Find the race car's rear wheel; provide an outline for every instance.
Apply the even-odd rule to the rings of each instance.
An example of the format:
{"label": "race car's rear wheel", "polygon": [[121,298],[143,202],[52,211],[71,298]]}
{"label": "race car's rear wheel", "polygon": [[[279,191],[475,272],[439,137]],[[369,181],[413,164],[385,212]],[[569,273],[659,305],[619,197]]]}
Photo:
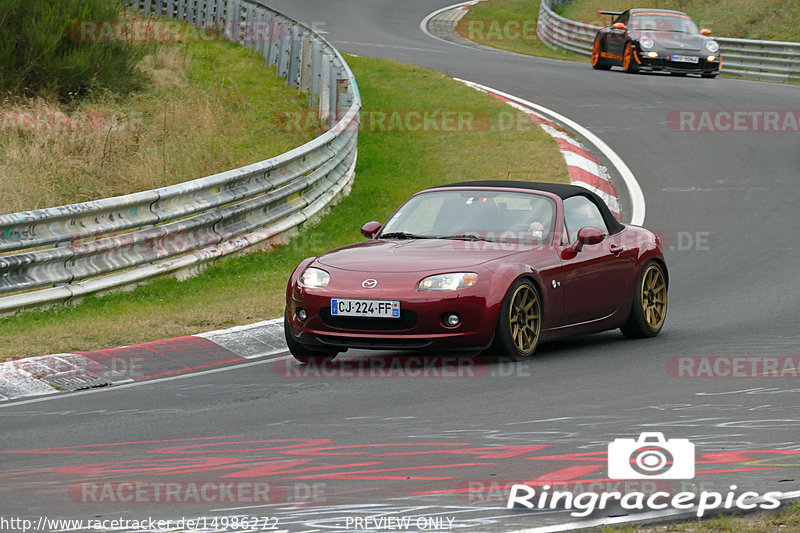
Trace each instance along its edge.
{"label": "race car's rear wheel", "polygon": [[663,267],[656,261],[651,261],[644,267],[637,283],[637,287],[629,317],[625,325],[621,327],[622,333],[629,338],[643,338],[656,336],[661,330],[665,320],[667,309],[667,288],[666,277]]}
{"label": "race car's rear wheel", "polygon": [[626,43],[623,55],[623,68],[625,72],[631,73],[635,73],[639,70],[634,59],[633,54],[632,46],[631,42]]}
{"label": "race car's rear wheel", "polygon": [[284,318],[284,331],[286,343],[289,350],[293,357],[300,362],[306,364],[320,365],[333,360],[338,355],[338,351],[322,351],[311,349],[296,341],[290,330],[289,324],[288,309]]}
{"label": "race car's rear wheel", "polygon": [[603,59],[601,55],[601,45],[599,39],[595,39],[593,45],[591,57],[591,64],[594,69],[607,70],[611,68],[611,65],[607,64]]}
{"label": "race car's rear wheel", "polygon": [[520,279],[511,286],[503,302],[495,334],[495,339],[491,351],[492,355],[502,355],[509,356],[515,360],[522,360],[532,357],[539,340],[542,320],[542,307],[541,298],[535,285],[529,279]]}

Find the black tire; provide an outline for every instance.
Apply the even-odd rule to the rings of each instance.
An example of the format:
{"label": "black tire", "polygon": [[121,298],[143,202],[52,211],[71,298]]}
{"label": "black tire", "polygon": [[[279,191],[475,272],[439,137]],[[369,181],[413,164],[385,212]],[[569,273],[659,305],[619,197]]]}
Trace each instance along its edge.
{"label": "black tire", "polygon": [[289,328],[288,309],[284,318],[284,330],[287,347],[295,359],[304,364],[311,364],[320,365],[335,359],[339,352],[337,351],[321,351],[310,348],[296,341]]}
{"label": "black tire", "polygon": [[629,40],[625,46],[623,56],[623,68],[625,72],[630,73],[638,73],[638,67],[636,64],[633,54],[632,44]]}
{"label": "black tire", "polygon": [[591,58],[591,64],[594,69],[599,70],[609,70],[611,67],[611,65],[606,63],[600,54],[602,51],[602,47],[599,39],[595,39],[593,45],[592,53]]}
{"label": "black tire", "polygon": [[627,322],[620,329],[625,336],[632,339],[653,337],[659,334],[664,324],[667,311],[667,277],[663,266],[659,262],[652,260],[645,265],[638,279],[630,313]]}
{"label": "black tire", "polygon": [[514,360],[527,360],[533,356],[540,336],[543,313],[541,296],[535,285],[528,279],[520,279],[514,283],[508,291],[504,299],[495,332],[495,337],[489,354],[509,357]]}

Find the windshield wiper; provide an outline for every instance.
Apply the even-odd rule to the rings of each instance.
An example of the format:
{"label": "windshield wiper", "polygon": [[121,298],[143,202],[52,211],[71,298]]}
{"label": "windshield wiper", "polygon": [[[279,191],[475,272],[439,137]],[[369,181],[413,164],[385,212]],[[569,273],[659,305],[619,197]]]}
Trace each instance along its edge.
{"label": "windshield wiper", "polygon": [[454,240],[471,241],[483,241],[492,242],[488,238],[473,234],[464,234],[460,235],[455,235],[436,237],[442,239]]}
{"label": "windshield wiper", "polygon": [[419,235],[411,233],[405,232],[399,231],[401,232],[391,232],[382,234],[377,238],[382,239],[425,239],[436,238],[431,236]]}

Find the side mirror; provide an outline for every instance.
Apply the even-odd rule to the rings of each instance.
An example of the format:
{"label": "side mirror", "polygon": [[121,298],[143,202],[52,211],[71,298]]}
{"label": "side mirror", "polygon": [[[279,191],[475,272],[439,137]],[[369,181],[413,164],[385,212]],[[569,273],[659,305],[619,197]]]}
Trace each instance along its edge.
{"label": "side mirror", "polygon": [[362,226],[361,230],[361,234],[366,238],[370,239],[374,239],[375,235],[379,232],[382,226],[380,222],[374,221],[370,221]]}
{"label": "side mirror", "polygon": [[621,22],[617,22],[612,25],[612,28],[619,30],[625,30],[626,28],[626,24]]}
{"label": "side mirror", "polygon": [[708,36],[712,34],[712,32],[710,29],[704,28],[702,29],[701,29],[700,33],[705,36]]}
{"label": "side mirror", "polygon": [[579,230],[577,237],[577,242],[587,245],[593,245],[602,242],[605,237],[605,233],[601,230],[591,227],[584,227]]}
{"label": "side mirror", "polygon": [[584,245],[592,245],[597,244],[603,241],[605,237],[605,233],[601,230],[591,227],[584,227],[579,230],[575,243],[571,246],[563,250],[562,254],[562,258],[567,259],[572,259],[581,251]]}

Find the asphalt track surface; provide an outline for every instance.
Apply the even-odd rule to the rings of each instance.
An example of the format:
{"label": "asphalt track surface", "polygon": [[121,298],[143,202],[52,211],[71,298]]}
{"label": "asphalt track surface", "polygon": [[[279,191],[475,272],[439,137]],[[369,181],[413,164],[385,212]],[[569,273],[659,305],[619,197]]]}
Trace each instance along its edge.
{"label": "asphalt track surface", "polygon": [[[596,72],[584,63],[562,62],[471,49],[430,39],[419,30],[419,21],[450,2],[425,0],[275,0],[270,5],[306,23],[322,23],[329,39],[344,52],[414,63],[496,88],[556,110],[597,134],[623,158],[638,179],[648,204],[645,225],[671,236],[669,310],[663,334],[652,340],[628,341],[617,331],[542,346],[533,361],[518,364],[477,360],[460,377],[376,378],[300,376],[289,358],[269,359],[177,379],[6,404],[0,408],[0,508],[4,517],[137,518],[150,516],[162,519],[205,516],[278,516],[278,528],[293,531],[345,531],[346,518],[374,516],[443,517],[455,519],[448,529],[464,531],[507,531],[578,520],[564,511],[532,512],[505,509],[502,494],[463,490],[471,482],[488,487],[532,479],[606,480],[606,445],[618,437],[634,437],[643,431],[662,431],[669,438],[689,438],[696,446],[698,476],[691,482],[673,482],[672,490],[695,488],[790,492],[800,489],[800,387],[797,378],[682,379],[668,374],[667,361],[678,356],[800,356],[798,259],[800,254],[797,133],[692,133],[671,130],[666,121],[671,112],[685,109],[798,110],[800,88],[755,82]],[[160,503],[144,497],[134,503],[110,496],[95,504],[83,483],[181,483],[203,482],[270,483],[271,499],[194,503],[184,495],[177,503]],[[387,357],[391,354],[348,352],[343,361]]]}

